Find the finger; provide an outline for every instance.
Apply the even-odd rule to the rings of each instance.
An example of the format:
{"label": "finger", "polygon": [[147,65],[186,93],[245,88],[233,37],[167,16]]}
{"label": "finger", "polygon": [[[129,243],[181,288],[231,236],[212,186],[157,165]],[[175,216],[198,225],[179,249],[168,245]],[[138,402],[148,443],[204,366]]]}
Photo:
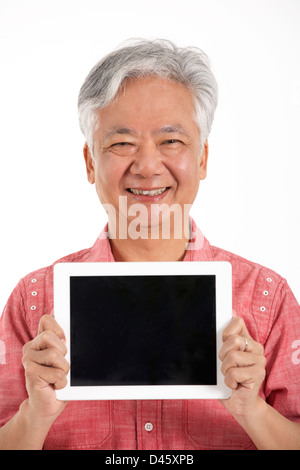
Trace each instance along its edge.
{"label": "finger", "polygon": [[41,350],[51,348],[57,348],[62,354],[66,356],[67,350],[66,344],[51,330],[45,330],[39,334],[30,342],[25,344],[23,348],[23,355],[27,353],[31,350]]}
{"label": "finger", "polygon": [[56,389],[60,389],[65,387],[67,383],[67,378],[65,373],[62,369],[44,366],[32,361],[26,365],[25,372],[27,382],[30,388],[44,388],[45,386],[52,385]]}
{"label": "finger", "polygon": [[252,339],[241,336],[234,334],[235,335],[230,335],[225,341],[222,346],[219,353],[219,358],[223,361],[229,351],[233,350],[236,351],[241,351],[254,352],[254,342]]}
{"label": "finger", "polygon": [[230,335],[223,344],[220,350],[219,355],[220,360],[223,361],[228,353],[232,350],[236,351],[240,351],[253,354],[262,355],[264,354],[264,350],[263,346],[259,343],[255,341],[250,337],[243,336],[237,335]]}
{"label": "finger", "polygon": [[66,340],[65,335],[63,330],[52,315],[50,315],[46,314],[41,317],[38,328],[38,334],[41,333],[46,330],[50,330],[54,332],[61,340]]}
{"label": "finger", "polygon": [[224,381],[227,386],[233,390],[235,390],[240,386],[242,386],[249,389],[253,389],[255,387],[258,389],[265,377],[265,368],[260,365],[256,363],[254,365],[246,367],[238,367],[230,368],[225,375]]}
{"label": "finger", "polygon": [[230,369],[238,367],[241,368],[246,367],[250,367],[256,364],[262,368],[264,368],[266,363],[265,357],[255,354],[233,350],[228,352],[228,353],[222,363],[221,370],[222,374],[225,376]]}
{"label": "finger", "polygon": [[41,351],[31,349],[28,353],[23,356],[22,360],[25,370],[28,362],[34,362],[41,365],[49,367],[57,368],[63,370],[66,375],[69,370],[69,363],[57,348],[48,348],[50,349],[39,350]]}
{"label": "finger", "polygon": [[232,319],[228,325],[224,329],[222,337],[224,342],[225,342],[228,337],[232,335],[238,335],[243,336],[247,338],[251,338],[244,321],[241,317],[235,316],[237,317],[232,318]]}

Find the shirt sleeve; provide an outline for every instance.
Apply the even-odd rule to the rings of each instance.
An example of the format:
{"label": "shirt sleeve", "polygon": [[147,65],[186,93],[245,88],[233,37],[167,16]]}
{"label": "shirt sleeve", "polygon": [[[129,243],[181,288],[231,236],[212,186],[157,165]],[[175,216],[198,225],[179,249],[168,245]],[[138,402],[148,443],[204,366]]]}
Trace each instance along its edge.
{"label": "shirt sleeve", "polygon": [[267,359],[265,393],[267,402],[275,408],[283,415],[289,419],[298,422],[300,421],[300,402],[299,398],[300,394],[300,307],[294,295],[285,280],[282,280],[278,288],[278,294],[274,300],[273,317],[270,323],[270,331],[267,339],[265,343],[265,355]]}
{"label": "shirt sleeve", "polygon": [[26,315],[22,293],[22,281],[20,281],[10,296],[0,318],[0,428],[17,413],[20,405],[28,396],[26,390],[24,369],[22,363],[22,351],[23,345],[32,339],[26,323]]}

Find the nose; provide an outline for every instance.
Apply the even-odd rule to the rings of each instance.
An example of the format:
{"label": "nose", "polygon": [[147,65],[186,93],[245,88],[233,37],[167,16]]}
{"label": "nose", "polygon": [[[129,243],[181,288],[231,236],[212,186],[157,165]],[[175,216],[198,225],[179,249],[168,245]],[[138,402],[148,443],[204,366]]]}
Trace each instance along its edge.
{"label": "nose", "polygon": [[132,174],[141,176],[145,178],[151,177],[156,175],[160,175],[164,172],[164,167],[160,153],[156,145],[152,144],[145,144],[140,147],[135,155],[135,159],[130,168]]}

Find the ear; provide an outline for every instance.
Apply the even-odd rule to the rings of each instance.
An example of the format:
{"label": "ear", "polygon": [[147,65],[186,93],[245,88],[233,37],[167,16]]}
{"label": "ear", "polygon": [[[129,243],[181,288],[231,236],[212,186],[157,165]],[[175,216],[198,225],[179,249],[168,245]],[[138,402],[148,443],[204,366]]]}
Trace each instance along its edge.
{"label": "ear", "polygon": [[209,149],[208,143],[207,139],[204,144],[200,160],[200,180],[204,180],[206,178],[207,174],[207,165]]}
{"label": "ear", "polygon": [[88,181],[92,184],[96,183],[95,182],[95,173],[94,160],[91,154],[89,147],[87,143],[85,143],[83,150],[83,154],[84,156],[87,174]]}

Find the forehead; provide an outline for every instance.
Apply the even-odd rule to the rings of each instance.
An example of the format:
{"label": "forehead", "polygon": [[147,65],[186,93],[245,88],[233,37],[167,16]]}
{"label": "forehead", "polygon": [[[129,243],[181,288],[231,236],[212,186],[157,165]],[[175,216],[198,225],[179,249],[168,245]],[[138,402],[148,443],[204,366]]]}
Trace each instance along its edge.
{"label": "forehead", "polygon": [[175,131],[173,132],[187,131],[187,128],[195,126],[195,111],[194,100],[191,91],[183,85],[172,81],[155,77],[145,77],[137,79],[132,79],[128,80],[123,84],[116,97],[110,104],[98,112],[99,129],[108,134],[113,134],[117,128],[122,133],[134,132],[153,131],[159,129],[163,129],[167,132]]}

